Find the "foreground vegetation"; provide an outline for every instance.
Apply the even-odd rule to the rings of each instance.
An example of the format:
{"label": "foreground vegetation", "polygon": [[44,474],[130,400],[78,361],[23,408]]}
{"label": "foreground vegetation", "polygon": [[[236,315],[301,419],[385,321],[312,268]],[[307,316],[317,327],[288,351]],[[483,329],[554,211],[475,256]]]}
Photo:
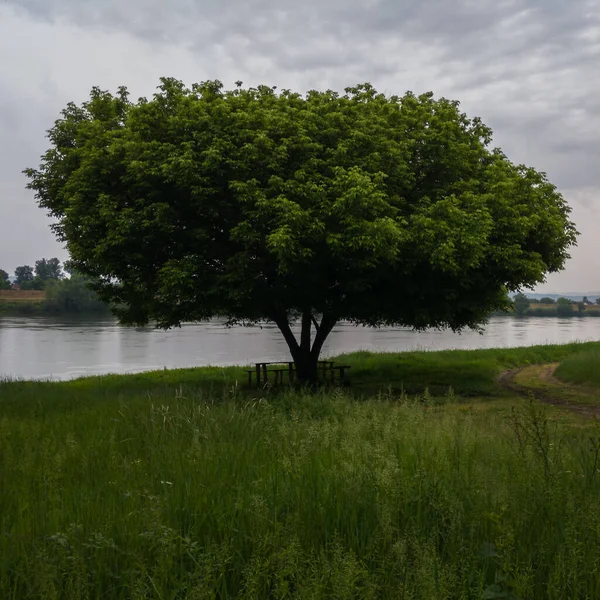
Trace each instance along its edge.
{"label": "foreground vegetation", "polygon": [[249,391],[243,388],[244,370],[208,368],[89,378],[64,383],[0,382],[0,597],[5,598],[523,598],[592,598],[600,596],[600,477],[600,430],[594,422],[509,395],[495,383],[500,371],[522,365],[563,360],[578,352],[600,351],[600,343],[501,350],[377,355],[359,352],[342,359],[353,365],[351,390],[324,390],[315,394],[286,391]]}
{"label": "foreground vegetation", "polygon": [[594,384],[600,387],[600,349],[594,347],[566,357],[556,370],[555,375],[563,381],[579,384]]}

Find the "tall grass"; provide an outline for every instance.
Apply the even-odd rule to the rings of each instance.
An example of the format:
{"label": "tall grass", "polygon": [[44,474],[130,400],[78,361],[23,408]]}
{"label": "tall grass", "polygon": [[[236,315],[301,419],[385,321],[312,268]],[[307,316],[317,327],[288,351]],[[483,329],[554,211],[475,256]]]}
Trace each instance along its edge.
{"label": "tall grass", "polygon": [[370,393],[375,392],[382,384],[411,393],[422,393],[426,388],[433,394],[444,394],[450,386],[461,396],[493,396],[498,394],[497,376],[503,371],[532,364],[540,364],[561,361],[566,357],[585,350],[600,352],[600,342],[588,342],[559,345],[541,345],[529,347],[473,350],[460,350],[389,353],[355,352],[338,358],[339,362],[348,364],[352,366],[350,373],[353,385],[358,391],[363,389]]}
{"label": "tall grass", "polygon": [[583,383],[587,384],[600,385],[600,349],[594,348],[588,350],[567,356],[561,363],[555,372],[555,375],[562,380],[571,383]]}
{"label": "tall grass", "polygon": [[454,404],[452,393],[435,401],[427,394],[417,397],[387,392],[359,402],[338,391],[309,395],[286,393],[260,398],[242,397],[235,386],[225,386],[219,396],[188,385],[154,390],[95,386],[88,381],[75,386],[11,383],[0,385],[0,599],[118,598],[478,598],[600,598],[600,511],[598,507],[600,432],[593,426],[571,430],[551,421],[544,410],[534,405],[517,410],[508,418],[481,405]]}

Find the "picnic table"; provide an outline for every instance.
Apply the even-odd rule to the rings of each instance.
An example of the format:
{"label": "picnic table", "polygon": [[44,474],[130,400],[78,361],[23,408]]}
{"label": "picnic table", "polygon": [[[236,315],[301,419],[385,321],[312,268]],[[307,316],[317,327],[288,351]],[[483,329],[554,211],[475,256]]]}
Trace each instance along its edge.
{"label": "picnic table", "polygon": [[[248,385],[252,388],[252,378],[254,373],[257,387],[258,388],[269,383],[269,374],[273,374],[273,385],[283,384],[285,380],[285,376],[287,373],[288,384],[293,383],[296,378],[296,373],[295,366],[293,361],[277,361],[275,362],[256,362],[254,368],[246,371],[248,375]],[[345,371],[351,367],[347,365],[335,365],[335,361],[326,360],[318,361],[318,372],[324,380],[329,373],[331,383],[335,383],[335,374],[338,373],[340,383],[345,382]]]}

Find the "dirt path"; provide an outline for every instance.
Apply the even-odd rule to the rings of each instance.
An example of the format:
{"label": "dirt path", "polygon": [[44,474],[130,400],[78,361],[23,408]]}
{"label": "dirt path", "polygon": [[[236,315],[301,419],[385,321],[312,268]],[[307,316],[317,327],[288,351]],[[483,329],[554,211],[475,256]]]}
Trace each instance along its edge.
{"label": "dirt path", "polygon": [[600,391],[589,388],[567,384],[556,378],[554,373],[559,363],[553,363],[542,365],[534,365],[505,372],[500,375],[499,382],[503,387],[521,396],[535,399],[541,402],[558,406],[588,417],[600,417]]}

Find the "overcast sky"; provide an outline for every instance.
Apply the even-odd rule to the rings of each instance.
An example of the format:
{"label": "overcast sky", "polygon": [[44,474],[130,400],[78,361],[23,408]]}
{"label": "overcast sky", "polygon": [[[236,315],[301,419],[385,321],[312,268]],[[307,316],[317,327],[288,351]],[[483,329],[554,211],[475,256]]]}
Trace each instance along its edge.
{"label": "overcast sky", "polygon": [[0,267],[11,272],[19,264],[31,264],[40,257],[67,256],[50,232],[50,221],[26,189],[22,168],[39,165],[39,156],[48,148],[45,133],[68,101],[83,102],[93,85],[113,91],[125,84],[135,97],[152,94],[162,76],[173,76],[187,83],[220,78],[228,88],[237,80],[253,85],[262,83],[302,91],[313,88],[340,89],[367,80],[387,94],[428,91],[459,100],[469,116],[479,116],[494,129],[496,142],[514,162],[523,162],[547,173],[574,209],[572,215],[581,235],[565,272],[550,276],[539,292],[600,291],[600,166],[600,0],[302,0],[0,0]]}

